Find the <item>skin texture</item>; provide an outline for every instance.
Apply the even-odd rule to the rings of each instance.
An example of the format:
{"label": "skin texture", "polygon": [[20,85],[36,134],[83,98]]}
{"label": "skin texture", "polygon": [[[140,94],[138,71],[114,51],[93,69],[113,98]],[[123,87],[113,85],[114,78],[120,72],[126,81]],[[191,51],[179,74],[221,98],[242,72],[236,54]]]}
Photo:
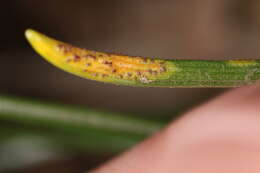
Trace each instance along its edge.
{"label": "skin texture", "polygon": [[189,60],[173,59],[145,58],[137,56],[133,57],[124,55],[110,54],[79,48],[63,42],[53,39],[33,30],[29,29],[24,33],[27,39],[35,50],[37,52],[48,61],[59,68],[81,77],[93,80],[120,85],[151,87],[234,87],[251,84],[260,78],[260,60]]}
{"label": "skin texture", "polygon": [[189,172],[196,173],[249,173],[260,173],[260,168],[259,164],[260,160],[260,124],[260,84],[244,87],[232,90],[186,113],[178,120],[170,124],[164,129],[135,147],[95,170],[91,173],[130,173],[134,172],[165,173],[172,172],[185,173]]}

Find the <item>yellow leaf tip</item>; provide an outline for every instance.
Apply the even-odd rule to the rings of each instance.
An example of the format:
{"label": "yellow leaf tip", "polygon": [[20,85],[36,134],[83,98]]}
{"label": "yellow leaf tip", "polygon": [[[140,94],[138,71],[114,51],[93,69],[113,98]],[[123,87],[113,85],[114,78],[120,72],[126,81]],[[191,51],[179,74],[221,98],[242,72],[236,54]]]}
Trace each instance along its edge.
{"label": "yellow leaf tip", "polygon": [[27,29],[25,32],[25,36],[29,41],[33,36],[35,31],[31,29]]}
{"label": "yellow leaf tip", "polygon": [[35,40],[39,39],[42,34],[41,34],[35,30],[31,29],[27,29],[25,32],[25,36],[27,40],[31,43]]}

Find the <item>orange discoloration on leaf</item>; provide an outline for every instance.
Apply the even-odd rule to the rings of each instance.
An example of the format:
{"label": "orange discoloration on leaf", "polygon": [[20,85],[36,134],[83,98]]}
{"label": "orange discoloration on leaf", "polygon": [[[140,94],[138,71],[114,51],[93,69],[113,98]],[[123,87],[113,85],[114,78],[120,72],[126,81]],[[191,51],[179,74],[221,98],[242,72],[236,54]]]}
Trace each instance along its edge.
{"label": "orange discoloration on leaf", "polygon": [[134,58],[126,56],[120,55],[109,54],[92,51],[87,50],[79,48],[63,43],[57,43],[57,50],[61,53],[66,57],[65,61],[76,68],[81,69],[85,72],[91,74],[96,77],[98,76],[106,78],[107,77],[113,77],[121,79],[132,80],[138,80],[143,83],[148,83],[155,79],[158,75],[166,71],[166,69],[164,66],[164,62],[160,60],[155,60],[146,58],[136,57]]}
{"label": "orange discoloration on leaf", "polygon": [[48,61],[66,71],[89,79],[107,82],[115,82],[127,84],[132,84],[139,83],[144,84],[149,83],[166,76],[167,68],[164,60],[146,58],[138,57],[133,57],[121,55],[111,54],[94,51],[89,50],[76,47],[66,43],[61,42],[46,36],[36,31],[32,30],[26,30],[26,36],[28,40],[31,44],[34,49]]}

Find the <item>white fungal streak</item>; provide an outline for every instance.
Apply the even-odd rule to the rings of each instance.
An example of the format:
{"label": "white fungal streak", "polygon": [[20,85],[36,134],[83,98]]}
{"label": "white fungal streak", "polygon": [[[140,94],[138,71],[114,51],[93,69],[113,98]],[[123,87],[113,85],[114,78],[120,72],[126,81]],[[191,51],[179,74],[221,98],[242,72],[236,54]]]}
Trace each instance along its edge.
{"label": "white fungal streak", "polygon": [[145,83],[146,84],[151,82],[153,81],[148,79],[144,76],[141,76],[140,79],[139,79],[141,83]]}

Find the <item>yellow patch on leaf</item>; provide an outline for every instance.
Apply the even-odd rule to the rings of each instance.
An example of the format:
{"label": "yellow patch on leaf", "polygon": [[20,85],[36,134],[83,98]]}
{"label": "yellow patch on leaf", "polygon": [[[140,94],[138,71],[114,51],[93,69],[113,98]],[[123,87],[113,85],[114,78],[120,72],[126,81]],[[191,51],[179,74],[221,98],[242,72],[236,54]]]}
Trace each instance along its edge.
{"label": "yellow patch on leaf", "polygon": [[227,61],[230,65],[239,67],[252,66],[257,64],[255,60],[230,60],[228,61]]}

